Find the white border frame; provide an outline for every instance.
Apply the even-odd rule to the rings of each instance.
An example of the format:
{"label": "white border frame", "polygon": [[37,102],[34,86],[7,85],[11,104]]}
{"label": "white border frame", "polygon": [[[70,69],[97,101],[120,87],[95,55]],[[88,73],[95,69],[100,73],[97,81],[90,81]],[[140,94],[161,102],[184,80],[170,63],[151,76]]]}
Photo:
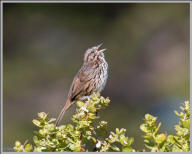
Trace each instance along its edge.
{"label": "white border frame", "polygon": [[[0,118],[1,126],[1,142],[0,140],[1,148],[1,153],[15,153],[13,152],[3,152],[3,87],[2,89],[3,85],[3,4],[6,3],[189,3],[190,5],[190,59],[192,58],[192,53],[191,55],[192,49],[192,33],[191,29],[192,21],[192,1],[188,0],[183,0],[185,1],[179,0],[175,0],[170,1],[164,0],[159,1],[147,0],[149,1],[141,0],[137,0],[133,1],[125,0],[118,1],[114,0],[107,0],[109,1],[104,0],[96,1],[98,0],[88,1],[75,1],[77,0],[65,1],[61,0],[61,1],[58,0],[54,1],[50,1],[36,0],[32,1],[20,0],[21,1],[13,0],[3,0],[1,1],[0,2],[1,19],[0,21],[1,33],[0,31],[1,37],[0,47],[1,53],[1,84],[0,82],[1,88],[1,92],[0,96],[1,100],[1,107],[0,105],[1,113],[1,120]],[[192,83],[191,80],[191,71],[192,61],[190,60],[190,98],[189,102],[190,102],[192,97],[191,92]],[[192,148],[192,142],[190,145],[190,152]],[[190,108],[191,114],[192,112],[192,107],[190,107]],[[192,130],[192,124],[190,127],[190,130]],[[190,119],[192,119],[192,113],[191,115]],[[55,153],[61,153],[59,152],[52,152]],[[143,152],[146,153],[151,153],[149,152]],[[137,153],[139,153],[138,151]]]}
{"label": "white border frame", "polygon": [[157,1],[151,0],[147,1],[143,0],[134,0],[136,1],[129,0],[131,1],[127,0],[119,0],[121,1],[115,0],[91,0],[93,1],[89,0],[65,0],[67,1],[63,0],[58,0],[54,1],[52,0],[48,1],[44,0],[46,1],[40,0],[19,0],[21,1],[15,0],[16,1],[12,0],[3,0],[1,1],[2,5],[4,3],[191,3],[190,0],[171,0],[169,1],[165,0]]}

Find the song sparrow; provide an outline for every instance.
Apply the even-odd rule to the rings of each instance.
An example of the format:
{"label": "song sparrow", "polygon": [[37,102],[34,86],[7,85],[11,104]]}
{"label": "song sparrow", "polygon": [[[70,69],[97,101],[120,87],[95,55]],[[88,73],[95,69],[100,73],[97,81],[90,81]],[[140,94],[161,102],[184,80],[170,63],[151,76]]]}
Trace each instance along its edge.
{"label": "song sparrow", "polygon": [[104,53],[103,53],[106,49],[99,50],[99,48],[102,44],[99,45],[88,49],[87,49],[84,55],[84,59],[83,64],[76,76],[75,76],[69,91],[66,102],[58,117],[56,122],[56,126],[58,125],[62,118],[66,110],[77,100],[84,100],[88,98],[93,92],[98,93],[96,92],[101,92],[104,88],[108,75],[108,65],[104,57]]}

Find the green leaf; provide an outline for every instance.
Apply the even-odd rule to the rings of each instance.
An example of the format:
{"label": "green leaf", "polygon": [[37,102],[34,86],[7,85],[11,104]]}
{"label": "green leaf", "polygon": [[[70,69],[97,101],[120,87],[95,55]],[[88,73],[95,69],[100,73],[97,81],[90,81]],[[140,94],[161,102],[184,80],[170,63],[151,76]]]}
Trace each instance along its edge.
{"label": "green leaf", "polygon": [[155,132],[155,136],[158,132],[161,126],[161,122],[160,122],[155,130],[154,134]]}
{"label": "green leaf", "polygon": [[47,116],[49,115],[44,112],[40,112],[39,114],[38,112],[38,117],[44,120],[48,117]]}
{"label": "green leaf", "polygon": [[95,145],[97,142],[97,140],[93,137],[91,137],[90,139]]}
{"label": "green leaf", "polygon": [[34,136],[33,139],[34,143],[37,144],[39,143],[38,137],[36,136]]}
{"label": "green leaf", "polygon": [[57,138],[61,137],[62,137],[62,136],[61,132],[57,132],[56,137],[59,137]]}
{"label": "green leaf", "polygon": [[52,118],[49,120],[49,124],[50,123],[56,120],[56,118]]}
{"label": "green leaf", "polygon": [[31,152],[32,148],[32,145],[31,144],[27,144],[25,147],[25,152]]}
{"label": "green leaf", "polygon": [[132,148],[127,146],[123,146],[122,151],[125,152],[132,152],[134,150]]}
{"label": "green leaf", "polygon": [[171,135],[170,134],[167,138],[167,142],[171,143],[172,144],[176,143],[175,142],[174,137]]}
{"label": "green leaf", "polygon": [[76,103],[79,108],[80,108],[85,105],[84,104],[82,101],[77,101]]}
{"label": "green leaf", "polygon": [[120,132],[118,128],[116,128],[116,133],[119,134],[120,134]]}
{"label": "green leaf", "polygon": [[189,119],[182,121],[183,128],[184,127],[188,129],[190,129],[190,119]]}
{"label": "green leaf", "polygon": [[20,147],[21,145],[22,144],[18,141],[15,142],[15,147]]}
{"label": "green leaf", "polygon": [[47,133],[45,129],[41,129],[40,128],[39,133],[42,137],[45,137]]}
{"label": "green leaf", "polygon": [[155,141],[159,144],[160,144],[166,140],[166,135],[162,133],[163,134],[158,134],[155,139]]}
{"label": "green leaf", "polygon": [[88,113],[88,119],[92,119],[93,120],[97,118],[95,114],[91,113]]}
{"label": "green leaf", "polygon": [[134,143],[134,138],[130,137],[128,141],[128,144],[129,146],[132,145],[133,141]]}
{"label": "green leaf", "polygon": [[36,126],[41,127],[41,122],[39,120],[33,119],[32,121]]}
{"label": "green leaf", "polygon": [[92,105],[88,105],[87,108],[89,111],[89,112],[94,113],[96,112],[96,108]]}
{"label": "green leaf", "polygon": [[113,145],[111,145],[110,148],[114,151],[120,151],[120,150],[117,146]]}
{"label": "green leaf", "polygon": [[41,147],[35,147],[34,150],[34,152],[42,152]]}
{"label": "green leaf", "polygon": [[141,130],[146,133],[150,131],[148,129],[146,125],[147,124],[141,124],[140,127]]}

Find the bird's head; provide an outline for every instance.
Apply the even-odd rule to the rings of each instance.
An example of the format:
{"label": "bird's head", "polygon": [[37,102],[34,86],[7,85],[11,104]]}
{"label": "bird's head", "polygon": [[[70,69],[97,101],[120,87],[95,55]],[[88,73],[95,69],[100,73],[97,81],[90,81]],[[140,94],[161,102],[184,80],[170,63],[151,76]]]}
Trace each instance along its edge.
{"label": "bird's head", "polygon": [[99,46],[100,48],[102,44],[95,46],[91,48],[87,49],[84,55],[84,62],[89,62],[104,58],[104,53],[103,52],[107,49],[103,49],[99,50]]}

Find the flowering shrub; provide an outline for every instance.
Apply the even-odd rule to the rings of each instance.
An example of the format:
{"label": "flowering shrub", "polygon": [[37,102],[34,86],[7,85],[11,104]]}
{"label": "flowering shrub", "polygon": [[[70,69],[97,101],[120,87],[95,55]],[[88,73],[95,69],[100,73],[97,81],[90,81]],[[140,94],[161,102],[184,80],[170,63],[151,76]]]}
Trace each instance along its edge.
{"label": "flowering shrub", "polygon": [[38,113],[38,118],[33,120],[33,122],[38,128],[33,139],[33,145],[26,142],[22,144],[18,141],[15,142],[14,151],[17,152],[70,152],[86,152],[90,151],[101,152],[105,152],[120,151],[124,152],[147,151],[189,151],[190,143],[190,121],[189,102],[185,102],[184,107],[181,108],[183,112],[180,113],[176,112],[176,113],[180,118],[179,124],[175,126],[176,132],[177,132],[176,136],[170,135],[163,133],[158,134],[161,124],[156,125],[157,118],[151,115],[147,114],[145,116],[144,124],[141,124],[140,129],[145,133],[144,138],[145,145],[147,149],[140,150],[136,150],[131,147],[134,139],[126,136],[126,129],[122,128],[120,129],[116,128],[113,133],[107,130],[107,121],[94,121],[99,118],[97,112],[109,105],[110,101],[107,97],[106,99],[98,94],[93,94],[89,100],[85,102],[79,101],[76,102],[77,106],[76,112],[71,119],[73,122],[73,126],[72,124],[62,125],[57,127],[54,122],[56,119],[47,117],[49,115],[43,112]]}
{"label": "flowering shrub", "polygon": [[145,116],[145,120],[144,118],[145,123],[141,125],[140,124],[140,129],[145,133],[144,138],[145,145],[148,150],[155,152],[189,152],[190,150],[190,105],[188,101],[187,100],[184,104],[184,107],[180,107],[183,112],[177,113],[179,112],[175,111],[176,115],[180,117],[179,124],[175,126],[176,133],[175,137],[174,135],[168,135],[165,133],[159,133],[159,129],[160,129],[161,124],[160,122],[157,126],[156,124],[157,118],[152,116],[153,115],[147,114]]}

